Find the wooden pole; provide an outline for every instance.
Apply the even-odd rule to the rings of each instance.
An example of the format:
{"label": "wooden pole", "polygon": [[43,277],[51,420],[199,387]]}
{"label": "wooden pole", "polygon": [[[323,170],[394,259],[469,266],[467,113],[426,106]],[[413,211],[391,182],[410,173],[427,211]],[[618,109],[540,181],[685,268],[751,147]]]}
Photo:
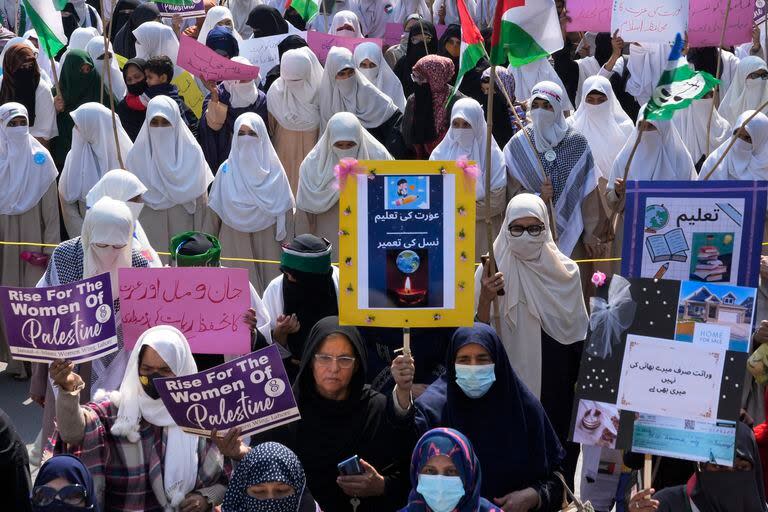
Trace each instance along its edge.
{"label": "wooden pole", "polygon": [[[623,181],[625,185],[626,183],[631,165],[642,138],[643,130],[639,130],[638,135],[633,146],[631,151],[626,165],[624,170]],[[611,227],[614,225],[616,218],[620,212],[621,206],[622,201],[619,201],[613,209],[609,222]],[[624,195],[626,198],[626,188]],[[642,120],[641,124],[646,121]]]}
{"label": "wooden pole", "polygon": [[47,43],[46,44],[45,52],[49,59],[51,65],[52,75],[53,80],[56,91],[56,95],[63,98],[60,88],[56,66],[56,63],[54,59],[51,55],[50,49]]}
{"label": "wooden pole", "polygon": [[[486,121],[487,121],[486,134],[484,181],[485,187],[485,199],[486,205],[485,214],[486,236],[489,258],[489,267],[490,275],[496,275],[497,269],[493,246],[493,237],[491,217],[492,217],[491,192],[491,161],[493,114],[493,107],[495,91],[495,84],[492,78],[489,83],[490,89],[488,95]],[[495,299],[493,300],[494,314],[494,322],[496,331],[499,336],[501,335],[501,324],[499,302]],[[491,75],[495,74],[496,65],[492,63],[491,70]]]}
{"label": "wooden pole", "polygon": [[[703,179],[705,181],[709,179],[714,172],[719,166],[735,143],[738,137],[734,134],[731,138],[731,140],[722,155],[718,159],[713,167],[707,174]],[[746,128],[746,125],[760,112],[768,106],[768,101],[766,101],[756,110],[743,122],[739,128]]]}
{"label": "wooden pole", "polygon": [[429,55],[429,49],[426,40],[426,36],[424,32],[423,19],[421,16],[418,20],[422,35],[422,39],[425,49],[426,55]]}
{"label": "wooden pole", "polygon": [[21,4],[20,0],[16,0],[15,10],[16,16],[15,24],[15,28],[17,36],[22,36],[24,31],[24,27],[20,27],[21,19]]}
{"label": "wooden pole", "polygon": [[[107,26],[106,15],[106,0],[102,0],[101,19],[103,28],[104,50],[104,57],[102,64],[102,73],[100,73],[100,103],[104,103],[104,74],[109,73],[108,60],[106,57],[108,53],[109,43]],[[110,96],[112,90],[110,84]],[[96,65],[95,61],[93,65]]]}
{"label": "wooden pole", "polygon": [[645,454],[644,458],[643,471],[643,488],[646,490],[652,488],[652,456],[649,454]]}
{"label": "wooden pole", "polygon": [[[104,72],[107,76],[107,81],[109,90],[108,94],[111,113],[113,133],[117,158],[121,168],[126,169],[122,158],[120,144],[117,129],[117,122],[114,102],[115,98],[113,93],[110,63],[110,54],[108,42],[105,35],[104,60]],[[103,0],[103,12],[106,7],[106,0]],[[102,86],[102,95],[104,89]]]}
{"label": "wooden pole", "polygon": [[[726,10],[725,11],[723,25],[721,32],[720,42],[717,51],[717,61],[715,78],[719,79],[720,71],[721,67],[722,51],[731,5],[731,0],[727,0]],[[706,151],[705,158],[710,154],[710,143],[711,125],[715,106],[719,99],[719,84],[717,85],[713,93],[713,99],[709,115],[707,127]]]}
{"label": "wooden pole", "polygon": [[411,357],[410,336],[410,327],[403,327],[403,355],[407,357]]}

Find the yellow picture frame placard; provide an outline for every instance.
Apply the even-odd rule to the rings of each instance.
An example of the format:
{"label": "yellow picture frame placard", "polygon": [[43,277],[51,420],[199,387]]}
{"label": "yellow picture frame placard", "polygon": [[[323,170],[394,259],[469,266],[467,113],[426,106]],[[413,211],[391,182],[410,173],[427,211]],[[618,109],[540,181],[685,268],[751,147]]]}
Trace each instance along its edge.
{"label": "yellow picture frame placard", "polygon": [[454,161],[358,161],[356,172],[341,178],[339,208],[340,323],[346,325],[390,327],[447,327],[472,326],[474,318],[474,305],[476,174],[461,167]]}

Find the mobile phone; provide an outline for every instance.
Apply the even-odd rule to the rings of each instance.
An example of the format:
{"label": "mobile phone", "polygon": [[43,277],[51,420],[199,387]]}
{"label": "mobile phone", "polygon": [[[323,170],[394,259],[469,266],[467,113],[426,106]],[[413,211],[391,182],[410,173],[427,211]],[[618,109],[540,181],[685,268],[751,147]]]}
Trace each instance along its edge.
{"label": "mobile phone", "polygon": [[[483,266],[484,266],[489,259],[489,254],[484,254],[486,255],[481,255],[481,262]],[[504,296],[505,292],[504,288],[501,288],[501,289],[497,291],[497,296]],[[498,269],[498,268],[495,264],[494,266]]]}
{"label": "mobile phone", "polygon": [[358,455],[355,455],[337,464],[337,467],[340,475],[345,476],[349,476],[360,475],[364,473],[364,472],[360,464],[360,459]]}

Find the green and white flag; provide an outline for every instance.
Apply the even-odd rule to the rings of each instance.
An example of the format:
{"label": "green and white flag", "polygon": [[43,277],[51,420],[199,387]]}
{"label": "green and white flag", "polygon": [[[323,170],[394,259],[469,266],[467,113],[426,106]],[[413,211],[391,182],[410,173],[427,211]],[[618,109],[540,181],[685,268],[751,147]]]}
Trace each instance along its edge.
{"label": "green and white flag", "polygon": [[298,12],[298,13],[307,24],[310,21],[318,14],[320,4],[319,0],[287,0],[286,7],[291,7]]}
{"label": "green and white flag", "polygon": [[494,16],[491,55],[492,64],[503,65],[508,58],[510,66],[517,67],[548,57],[552,53],[562,48],[563,44],[562,34],[558,15],[554,0],[498,0]]}
{"label": "green and white flag", "polygon": [[65,5],[67,0],[23,0],[23,4],[28,18],[36,32],[41,49],[52,59],[67,45],[67,39],[63,28],[61,14],[56,8],[62,1]]}
{"label": "green and white flag", "polygon": [[721,82],[709,73],[693,71],[682,52],[684,45],[681,35],[677,34],[675,42],[670,54],[666,68],[662,74],[654,91],[644,110],[644,120],[671,120],[675,110],[685,109],[696,99],[700,99],[715,88]]}

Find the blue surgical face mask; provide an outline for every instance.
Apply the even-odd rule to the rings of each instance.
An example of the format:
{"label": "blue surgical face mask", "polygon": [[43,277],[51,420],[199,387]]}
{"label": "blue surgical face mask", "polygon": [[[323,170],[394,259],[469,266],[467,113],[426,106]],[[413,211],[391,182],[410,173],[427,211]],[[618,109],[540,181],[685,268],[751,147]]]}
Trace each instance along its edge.
{"label": "blue surgical face mask", "polygon": [[425,500],[430,509],[435,512],[449,512],[453,511],[465,493],[464,487],[461,478],[457,476],[429,475],[421,474],[418,479],[417,491]]}
{"label": "blue surgical face mask", "polygon": [[473,398],[479,398],[486,394],[496,379],[494,369],[495,371],[495,364],[479,365],[471,365],[455,364],[456,380],[457,384],[468,397]]}

